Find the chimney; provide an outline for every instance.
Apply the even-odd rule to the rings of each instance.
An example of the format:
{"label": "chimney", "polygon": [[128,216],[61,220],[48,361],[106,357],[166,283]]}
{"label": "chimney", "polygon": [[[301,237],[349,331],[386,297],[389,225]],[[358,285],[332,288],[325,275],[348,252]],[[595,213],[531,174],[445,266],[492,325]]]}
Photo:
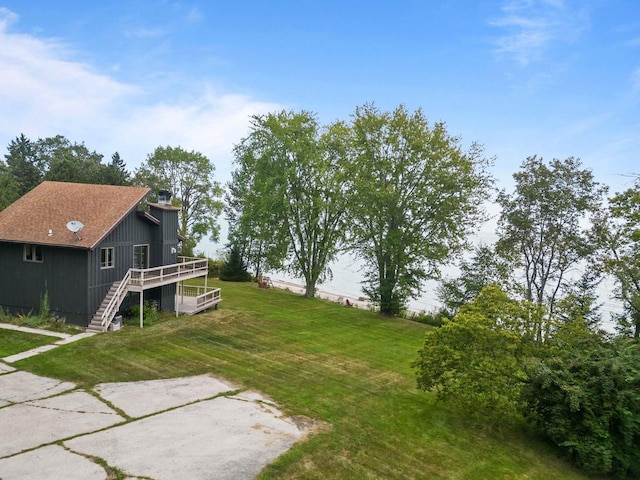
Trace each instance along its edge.
{"label": "chimney", "polygon": [[171,199],[172,193],[168,190],[159,190],[158,193],[158,203],[164,205],[171,205]]}

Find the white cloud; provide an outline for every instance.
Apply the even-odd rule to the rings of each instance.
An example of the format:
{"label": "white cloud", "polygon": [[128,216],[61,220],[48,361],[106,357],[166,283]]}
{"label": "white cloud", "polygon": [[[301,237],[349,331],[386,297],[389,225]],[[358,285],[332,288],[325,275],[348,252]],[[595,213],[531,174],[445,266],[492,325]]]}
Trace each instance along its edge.
{"label": "white cloud", "polygon": [[211,159],[220,174],[229,173],[232,146],[247,134],[250,115],[284,108],[274,103],[256,101],[245,95],[217,91],[194,84],[182,84],[169,91],[161,91],[164,101],[155,103],[149,100],[152,90],[157,94],[155,85],[139,85],[123,83],[109,76],[113,68],[108,66],[104,73],[89,65],[75,61],[70,48],[55,40],[9,32],[9,26],[18,17],[7,9],[0,9],[0,90],[0,145],[4,147],[21,132],[32,139],[60,134],[75,142],[85,142],[88,148],[97,151],[108,157],[117,150],[132,171],[159,145],[181,146],[186,149],[199,151]]}
{"label": "white cloud", "polygon": [[5,7],[0,7],[0,30],[5,30],[9,26],[14,23],[19,19],[18,15],[13,12]]}
{"label": "white cloud", "polygon": [[496,47],[495,52],[500,56],[514,60],[522,66],[526,66],[540,58],[549,46],[556,42],[570,41],[584,29],[587,23],[584,11],[574,11],[568,8],[562,0],[510,0],[502,6],[500,16],[491,20],[490,25],[501,29],[504,33],[495,41]]}
{"label": "white cloud", "polygon": [[254,101],[244,95],[230,94],[221,94],[207,90],[198,97],[188,102],[162,103],[132,109],[128,118],[118,125],[115,134],[133,152],[137,151],[137,158],[133,159],[137,164],[158,146],[180,146],[186,150],[195,150],[203,153],[213,160],[220,176],[229,177],[232,146],[248,133],[250,115],[270,112],[284,107],[271,103]]}

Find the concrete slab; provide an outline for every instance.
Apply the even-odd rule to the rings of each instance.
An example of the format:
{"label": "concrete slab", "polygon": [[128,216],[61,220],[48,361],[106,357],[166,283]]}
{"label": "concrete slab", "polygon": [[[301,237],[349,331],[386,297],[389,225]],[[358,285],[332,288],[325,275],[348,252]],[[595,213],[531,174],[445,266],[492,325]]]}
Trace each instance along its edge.
{"label": "concrete slab", "polygon": [[0,362],[0,374],[11,372],[15,371],[16,369],[13,367],[2,362]]}
{"label": "concrete slab", "polygon": [[282,414],[277,409],[257,403],[220,397],[189,405],[106,430],[65,441],[65,445],[75,451],[104,458],[109,465],[119,468],[131,476],[148,477],[158,480],[173,480],[178,478],[232,480],[252,479],[267,465],[291,447],[305,433],[292,423],[281,418]]}
{"label": "concrete slab", "polygon": [[64,338],[55,342],[54,343],[54,344],[59,346],[61,345],[65,345],[71,343],[76,342],[80,340],[94,336],[97,333],[93,332],[84,332],[79,334],[78,334]]}
{"label": "concrete slab", "polygon": [[3,362],[11,363],[31,357],[56,348],[58,346],[54,344],[50,344],[41,346],[3,358]]}
{"label": "concrete slab", "polygon": [[38,376],[27,372],[17,371],[0,376],[0,400],[4,400],[13,403],[19,403],[31,400],[41,399],[67,391],[74,389],[76,385],[70,382],[64,382],[51,378]]}
{"label": "concrete slab", "polygon": [[68,338],[72,336],[69,334],[59,332],[55,332],[48,330],[17,326],[12,324],[0,323],[0,328],[3,329],[19,331],[23,332],[55,337],[60,338]]}
{"label": "concrete slab", "polygon": [[237,386],[219,380],[207,375],[147,381],[98,384],[94,390],[103,398],[111,403],[131,417],[136,418],[170,409],[200,400],[211,398],[222,393],[237,390]]}
{"label": "concrete slab", "polygon": [[6,480],[106,480],[107,472],[99,465],[83,456],[72,453],[57,445],[51,445],[6,459],[0,459],[0,478]]}
{"label": "concrete slab", "polygon": [[0,458],[76,435],[91,432],[119,423],[125,420],[103,402],[88,393],[78,391],[51,398],[13,405],[0,409]]}

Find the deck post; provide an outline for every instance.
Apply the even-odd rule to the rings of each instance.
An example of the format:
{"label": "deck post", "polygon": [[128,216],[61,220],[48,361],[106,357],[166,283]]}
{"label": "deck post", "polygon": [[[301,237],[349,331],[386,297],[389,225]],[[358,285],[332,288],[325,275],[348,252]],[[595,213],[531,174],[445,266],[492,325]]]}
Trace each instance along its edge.
{"label": "deck post", "polygon": [[175,305],[176,317],[180,316],[179,315],[179,296],[181,288],[181,286],[184,283],[179,281],[176,286]]}
{"label": "deck post", "polygon": [[144,307],[143,309],[144,302],[143,300],[144,290],[141,290],[140,293],[140,328],[143,328],[143,323]]}

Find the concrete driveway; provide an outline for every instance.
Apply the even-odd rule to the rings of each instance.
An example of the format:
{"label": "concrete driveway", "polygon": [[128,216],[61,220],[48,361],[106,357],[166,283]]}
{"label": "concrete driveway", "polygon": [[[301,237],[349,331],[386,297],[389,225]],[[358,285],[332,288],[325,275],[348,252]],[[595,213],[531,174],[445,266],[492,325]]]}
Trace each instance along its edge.
{"label": "concrete driveway", "polygon": [[137,382],[100,384],[91,390],[78,389],[76,385],[19,371],[0,361],[0,480],[42,479],[53,480],[107,480],[116,469],[133,479],[176,480],[251,479],[308,433],[304,426],[310,423],[285,417],[269,399],[255,392],[240,392],[238,387],[207,375],[183,378]]}

